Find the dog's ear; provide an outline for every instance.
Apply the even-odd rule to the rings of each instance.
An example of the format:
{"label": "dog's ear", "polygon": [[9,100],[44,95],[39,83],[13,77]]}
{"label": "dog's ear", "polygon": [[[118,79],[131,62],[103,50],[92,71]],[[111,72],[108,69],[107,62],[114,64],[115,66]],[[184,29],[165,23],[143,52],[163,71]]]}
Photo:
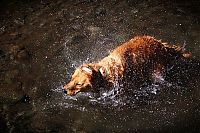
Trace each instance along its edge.
{"label": "dog's ear", "polygon": [[106,72],[104,68],[102,67],[99,69],[99,73],[104,77],[106,77]]}
{"label": "dog's ear", "polygon": [[91,82],[94,87],[96,87],[95,91],[96,89],[97,91],[100,86],[104,86],[105,83],[104,78],[101,72],[103,70],[96,70],[98,69],[97,66],[91,65],[86,65],[82,67],[82,70],[90,75],[91,75],[92,78],[90,79],[92,79]]}
{"label": "dog's ear", "polygon": [[82,70],[91,75],[93,74],[93,70],[92,69],[85,66],[81,68],[83,69]]}

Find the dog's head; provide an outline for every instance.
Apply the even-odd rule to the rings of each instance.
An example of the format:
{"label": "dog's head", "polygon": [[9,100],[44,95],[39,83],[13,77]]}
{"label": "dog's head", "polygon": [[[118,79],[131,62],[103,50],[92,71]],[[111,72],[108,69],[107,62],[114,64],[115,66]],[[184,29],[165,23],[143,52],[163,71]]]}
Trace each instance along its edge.
{"label": "dog's head", "polygon": [[67,93],[67,95],[71,95],[70,96],[77,94],[78,92],[90,90],[93,86],[92,81],[93,83],[94,74],[96,71],[92,68],[88,66],[82,66],[78,68],[77,68],[72,76],[71,80],[68,84],[64,86],[64,88]]}

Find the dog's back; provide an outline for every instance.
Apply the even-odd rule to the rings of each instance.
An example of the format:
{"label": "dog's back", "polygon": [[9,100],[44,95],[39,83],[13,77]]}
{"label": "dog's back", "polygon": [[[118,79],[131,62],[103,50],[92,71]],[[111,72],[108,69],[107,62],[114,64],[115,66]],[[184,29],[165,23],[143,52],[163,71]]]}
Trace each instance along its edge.
{"label": "dog's back", "polygon": [[100,61],[100,66],[105,69],[104,70],[105,75],[107,75],[109,80],[114,81],[116,77],[116,76],[120,76],[120,78],[124,78],[127,82],[131,82],[135,84],[139,84],[144,81],[151,80],[152,76],[155,73],[162,73],[162,71],[165,71],[168,66],[175,61],[188,58],[190,54],[185,53],[183,49],[181,47],[173,45],[169,45],[153,38],[154,37],[146,36],[138,36],[123,44],[118,47],[107,57]]}

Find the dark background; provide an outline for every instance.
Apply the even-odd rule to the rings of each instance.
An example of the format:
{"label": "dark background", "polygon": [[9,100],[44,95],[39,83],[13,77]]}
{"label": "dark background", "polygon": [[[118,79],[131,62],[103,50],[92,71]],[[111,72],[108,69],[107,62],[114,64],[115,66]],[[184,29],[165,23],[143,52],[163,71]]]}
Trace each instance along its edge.
{"label": "dark background", "polygon": [[[172,94],[166,90],[165,95],[158,95],[156,101],[145,101],[149,104],[141,105],[130,109],[126,109],[119,110],[114,107],[110,108],[99,105],[93,105],[89,104],[82,99],[71,103],[70,99],[62,93],[62,86],[66,83],[76,67],[85,62],[96,62],[108,54],[114,48],[121,43],[126,41],[137,35],[150,35],[172,44],[186,45],[186,49],[192,53],[194,60],[200,59],[200,1],[198,0],[128,0],[113,0],[109,1],[99,0],[59,0],[55,1],[47,0],[1,0],[0,3],[0,132],[77,132],[81,133],[98,132],[176,132],[195,133],[200,132],[199,124],[200,122],[200,105],[199,76],[195,76],[199,71],[198,67],[189,67],[181,66],[177,73],[183,77],[187,77],[186,94],[176,90]],[[192,73],[187,74],[185,70],[192,69]],[[178,79],[173,82],[179,82]]]}

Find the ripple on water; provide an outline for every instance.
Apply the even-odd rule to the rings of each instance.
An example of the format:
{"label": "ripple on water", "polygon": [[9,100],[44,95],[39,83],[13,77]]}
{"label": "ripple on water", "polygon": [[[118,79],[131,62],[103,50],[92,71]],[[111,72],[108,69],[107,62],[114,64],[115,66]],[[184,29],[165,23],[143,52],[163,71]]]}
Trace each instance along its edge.
{"label": "ripple on water", "polygon": [[61,85],[54,89],[52,89],[53,93],[53,102],[50,103],[54,104],[59,107],[62,108],[67,108],[76,109],[82,111],[87,111],[87,108],[93,107],[97,107],[111,108],[115,108],[119,109],[125,107],[134,108],[139,105],[144,104],[151,103],[148,101],[155,100],[152,98],[160,94],[161,90],[165,84],[159,85],[161,84],[155,84],[147,85],[136,90],[133,90],[133,93],[127,95],[125,90],[124,92],[123,85],[116,81],[112,89],[108,90],[104,88],[100,88],[100,91],[96,93],[90,92],[81,92],[74,96],[65,96],[67,95],[63,93],[63,86]]}

